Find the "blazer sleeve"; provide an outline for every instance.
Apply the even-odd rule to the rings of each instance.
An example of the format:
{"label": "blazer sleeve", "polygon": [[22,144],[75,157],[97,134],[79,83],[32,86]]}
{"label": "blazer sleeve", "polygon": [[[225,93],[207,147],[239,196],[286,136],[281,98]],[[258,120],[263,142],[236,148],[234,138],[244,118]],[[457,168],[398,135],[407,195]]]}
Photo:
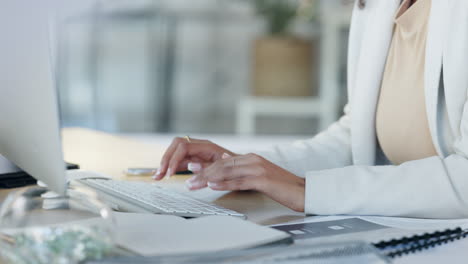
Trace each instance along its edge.
{"label": "blazer sleeve", "polygon": [[468,218],[468,103],[465,103],[462,120],[460,125],[461,133],[454,143],[455,153],[447,157],[443,158],[437,156],[405,163],[399,166],[352,166],[316,172],[307,172],[306,177],[306,199],[305,212],[309,214],[349,214],[395,216],[429,218]]}
{"label": "blazer sleeve", "polygon": [[279,145],[266,152],[258,152],[258,154],[298,176],[305,177],[306,172],[311,171],[315,171],[348,166],[352,164],[350,124],[350,111],[348,106],[347,106],[343,117],[329,127],[328,129],[311,139],[298,141],[288,145]]}

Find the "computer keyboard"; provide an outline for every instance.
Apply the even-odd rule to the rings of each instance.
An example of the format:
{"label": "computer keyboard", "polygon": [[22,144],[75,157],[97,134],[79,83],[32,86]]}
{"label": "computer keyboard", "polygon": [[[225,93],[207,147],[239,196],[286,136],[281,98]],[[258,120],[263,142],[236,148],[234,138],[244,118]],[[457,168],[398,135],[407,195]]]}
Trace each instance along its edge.
{"label": "computer keyboard", "polygon": [[[126,204],[130,203],[132,205],[150,212],[158,214],[164,214],[175,215],[185,217],[198,217],[212,215],[232,216],[245,219],[246,216],[237,212],[209,203],[196,199],[188,195],[183,194],[170,189],[165,188],[155,185],[142,182],[127,181],[123,181],[107,179],[82,179],[77,181],[106,194],[107,196],[111,196],[118,199],[113,199],[113,203],[118,203],[119,200],[123,200]],[[122,204],[116,204],[117,207],[121,206],[126,207]]]}

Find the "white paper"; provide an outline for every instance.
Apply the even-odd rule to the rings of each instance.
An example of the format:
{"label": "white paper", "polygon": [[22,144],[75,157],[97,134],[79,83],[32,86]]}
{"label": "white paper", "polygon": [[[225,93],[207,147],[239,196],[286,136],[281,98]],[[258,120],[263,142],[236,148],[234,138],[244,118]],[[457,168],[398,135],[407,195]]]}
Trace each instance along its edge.
{"label": "white paper", "polygon": [[286,233],[236,218],[223,216],[211,216],[192,219],[185,219],[180,217],[164,215],[140,214],[115,213],[117,225],[116,231],[117,243],[122,246],[141,255],[150,256],[171,254],[194,253],[217,251],[231,249],[237,249],[254,247],[284,239],[288,237]]}

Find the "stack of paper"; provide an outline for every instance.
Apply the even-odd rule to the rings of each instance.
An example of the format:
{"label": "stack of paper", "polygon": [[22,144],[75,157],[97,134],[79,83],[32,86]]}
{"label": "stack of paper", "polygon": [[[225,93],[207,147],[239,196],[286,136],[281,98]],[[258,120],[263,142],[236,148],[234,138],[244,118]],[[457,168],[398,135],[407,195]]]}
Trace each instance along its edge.
{"label": "stack of paper", "polygon": [[211,216],[193,219],[185,219],[180,217],[164,215],[138,214],[115,213],[116,223],[115,233],[117,243],[121,246],[134,252],[146,256],[189,253],[197,253],[217,251],[232,249],[249,248],[286,240],[290,237],[287,233],[276,230],[239,219],[231,217],[219,216]]}

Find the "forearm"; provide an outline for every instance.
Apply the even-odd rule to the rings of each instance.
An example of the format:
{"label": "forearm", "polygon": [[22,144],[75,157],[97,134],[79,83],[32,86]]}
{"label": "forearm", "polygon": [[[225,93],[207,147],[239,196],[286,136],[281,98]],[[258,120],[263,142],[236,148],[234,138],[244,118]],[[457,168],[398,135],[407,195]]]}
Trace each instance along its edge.
{"label": "forearm", "polygon": [[269,180],[265,187],[259,190],[264,193],[272,199],[282,204],[287,207],[299,212],[304,212],[305,198],[305,179],[291,174],[288,176],[276,178]]}
{"label": "forearm", "polygon": [[468,161],[460,156],[454,155],[444,159],[434,157],[410,162],[397,166],[375,166],[365,167],[355,166],[318,172],[311,172],[306,175],[305,212],[311,214],[350,214],[396,216],[430,218],[459,218],[468,216],[468,208],[466,204],[468,197],[468,177],[464,177],[468,169]]}

